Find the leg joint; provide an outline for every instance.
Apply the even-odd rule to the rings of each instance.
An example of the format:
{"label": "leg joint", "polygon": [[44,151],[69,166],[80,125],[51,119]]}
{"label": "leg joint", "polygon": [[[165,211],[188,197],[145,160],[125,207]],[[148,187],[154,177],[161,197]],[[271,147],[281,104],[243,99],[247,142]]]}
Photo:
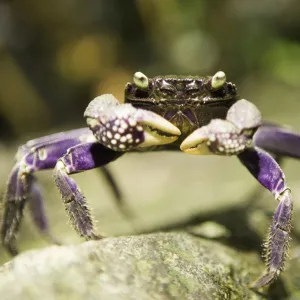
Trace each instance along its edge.
{"label": "leg joint", "polygon": [[68,173],[68,172],[67,168],[62,159],[59,159],[56,164],[56,167],[55,168],[59,171],[65,172]]}

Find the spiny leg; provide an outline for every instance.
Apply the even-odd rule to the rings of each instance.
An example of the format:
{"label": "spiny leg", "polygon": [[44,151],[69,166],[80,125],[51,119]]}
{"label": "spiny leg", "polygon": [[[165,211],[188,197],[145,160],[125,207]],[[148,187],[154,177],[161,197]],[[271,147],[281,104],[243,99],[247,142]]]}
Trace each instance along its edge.
{"label": "spiny leg", "polygon": [[249,149],[238,155],[239,159],[247,168],[256,179],[274,195],[275,199],[279,201],[277,208],[274,215],[265,246],[265,255],[267,266],[266,272],[257,280],[252,284],[252,288],[259,288],[272,282],[280,273],[283,270],[285,261],[288,254],[288,249],[290,237],[289,236],[291,229],[291,223],[293,204],[290,189],[286,186],[285,177],[280,167],[272,157],[266,152],[256,147],[256,148]]}
{"label": "spiny leg", "polygon": [[1,216],[1,238],[4,246],[11,255],[17,255],[18,253],[15,244],[15,234],[19,231],[20,222],[22,218],[26,195],[25,190],[25,183],[22,178],[19,174],[19,167],[17,164],[12,170],[9,177],[5,193],[5,198],[2,207],[3,212]]}
{"label": "spiny leg", "polygon": [[283,172],[277,162],[267,153],[259,148],[253,148],[252,136],[261,123],[260,114],[254,105],[245,100],[240,100],[229,109],[226,120],[214,119],[207,125],[195,131],[182,142],[181,149],[187,153],[200,154],[237,155],[241,161],[261,184],[273,193],[275,199],[280,202],[276,210],[266,245],[266,253],[267,269],[264,275],[252,284],[252,288],[258,288],[268,284],[276,278],[283,269],[288,250],[289,234],[291,230],[292,204],[292,200],[290,191],[286,185]]}
{"label": "spiny leg", "polygon": [[91,214],[85,199],[82,193],[73,179],[69,175],[80,172],[103,166],[121,156],[124,153],[114,151],[98,143],[87,143],[83,144],[77,145],[69,149],[65,155],[57,162],[54,172],[56,184],[61,194],[67,213],[72,225],[79,235],[87,239],[98,239],[102,237],[95,230]]}
{"label": "spiny leg", "polygon": [[51,135],[32,140],[20,147],[16,157],[17,161],[9,176],[3,201],[3,209],[0,232],[2,241],[5,248],[14,256],[18,253],[15,243],[15,237],[18,232],[21,220],[23,215],[23,211],[26,201],[32,199],[32,205],[34,218],[40,221],[36,223],[41,231],[51,237],[44,212],[40,203],[42,201],[37,184],[31,175],[36,171],[50,169],[54,168],[57,161],[66,152],[68,148],[87,140],[94,138],[89,128],[84,128],[66,132]]}
{"label": "spiny leg", "polygon": [[300,134],[292,130],[291,128],[274,123],[264,121],[253,136],[253,143],[260,148],[272,153],[275,159],[279,165],[282,165],[283,158],[285,157],[300,158]]}

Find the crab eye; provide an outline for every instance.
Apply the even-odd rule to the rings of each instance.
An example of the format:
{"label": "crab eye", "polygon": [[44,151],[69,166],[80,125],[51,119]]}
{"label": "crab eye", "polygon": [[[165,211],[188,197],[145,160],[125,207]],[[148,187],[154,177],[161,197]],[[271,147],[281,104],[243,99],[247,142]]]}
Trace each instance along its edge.
{"label": "crab eye", "polygon": [[141,72],[136,72],[133,77],[133,80],[136,86],[139,88],[144,90],[148,88],[149,86],[149,82],[148,77]]}
{"label": "crab eye", "polygon": [[226,80],[226,74],[222,71],[217,72],[212,78],[211,81],[211,85],[212,89],[216,89],[215,90],[219,89],[225,84]]}

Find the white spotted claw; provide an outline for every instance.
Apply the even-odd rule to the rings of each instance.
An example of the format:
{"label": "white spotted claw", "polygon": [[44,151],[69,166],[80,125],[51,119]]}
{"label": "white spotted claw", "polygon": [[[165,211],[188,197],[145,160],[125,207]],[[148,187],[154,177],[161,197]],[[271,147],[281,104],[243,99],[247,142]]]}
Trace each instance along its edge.
{"label": "white spotted claw", "polygon": [[142,109],[138,109],[127,103],[120,105],[118,101],[111,95],[104,95],[96,98],[90,103],[84,114],[87,119],[87,122],[97,139],[106,146],[116,151],[127,151],[136,148],[168,144],[177,140],[181,133],[181,132],[178,128],[161,116],[151,111]]}

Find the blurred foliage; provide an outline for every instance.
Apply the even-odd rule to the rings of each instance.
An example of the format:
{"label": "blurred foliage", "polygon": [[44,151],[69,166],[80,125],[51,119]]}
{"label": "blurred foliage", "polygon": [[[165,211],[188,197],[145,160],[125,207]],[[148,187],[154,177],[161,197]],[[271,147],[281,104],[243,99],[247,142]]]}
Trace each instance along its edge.
{"label": "blurred foliage", "polygon": [[[132,73],[138,69],[150,76],[169,73],[187,74],[211,74],[220,69],[226,71],[229,79],[237,83],[242,89],[245,82],[252,87],[274,81],[291,87],[298,88],[300,61],[300,22],[299,18],[300,4],[298,0],[185,0],[68,0],[60,1],[18,0],[8,1],[1,0],[0,5],[0,130],[1,140],[28,135],[33,136],[60,127],[83,126],[82,114],[89,101],[95,96],[102,93],[113,93],[122,101],[124,84],[131,79]],[[259,102],[255,93],[251,93],[253,102]]]}

